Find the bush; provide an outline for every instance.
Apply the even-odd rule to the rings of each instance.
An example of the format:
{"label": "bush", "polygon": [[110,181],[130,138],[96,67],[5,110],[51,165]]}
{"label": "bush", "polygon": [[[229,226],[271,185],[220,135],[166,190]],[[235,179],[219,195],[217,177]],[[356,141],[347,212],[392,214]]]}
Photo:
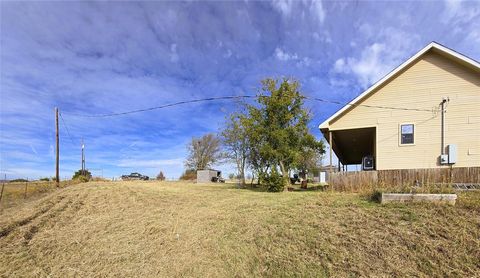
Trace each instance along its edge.
{"label": "bush", "polygon": [[164,181],[166,179],[162,171],[160,171],[160,172],[156,177],[157,180]]}
{"label": "bush", "polygon": [[196,175],[196,170],[192,169],[187,169],[182,175],[180,178],[180,180],[195,180],[197,176]]}
{"label": "bush", "polygon": [[266,187],[268,192],[279,192],[283,191],[287,183],[287,181],[280,174],[276,169],[272,169],[272,171],[268,174],[263,175],[259,177],[259,180],[261,185]]}
{"label": "bush", "polygon": [[76,177],[75,179],[83,183],[84,182],[88,182],[90,179],[88,177],[80,175],[81,176]]}
{"label": "bush", "polygon": [[39,181],[48,181],[46,182],[50,181],[50,178],[46,177],[44,178],[40,178]]}
{"label": "bush", "polygon": [[87,170],[85,170],[85,175],[82,175],[82,170],[79,170],[75,172],[72,178],[73,179],[77,179],[83,176],[83,177],[87,179],[87,181],[91,179],[92,177],[91,173]]}
{"label": "bush", "polygon": [[8,181],[13,183],[16,182],[28,182],[28,180],[24,179],[23,179],[19,178],[21,179],[16,179]]}

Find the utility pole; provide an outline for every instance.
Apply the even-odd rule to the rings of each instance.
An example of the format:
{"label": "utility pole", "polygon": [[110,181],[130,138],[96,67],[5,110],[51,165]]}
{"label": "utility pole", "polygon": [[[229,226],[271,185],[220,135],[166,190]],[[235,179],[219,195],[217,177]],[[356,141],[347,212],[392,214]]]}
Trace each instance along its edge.
{"label": "utility pole", "polygon": [[59,114],[58,107],[56,107],[55,110],[55,118],[56,136],[56,186],[59,187],[59,122],[58,118]]}
{"label": "utility pole", "polygon": [[84,177],[85,175],[85,161],[84,148],[84,146],[85,148],[83,139],[82,137],[82,141],[81,150],[82,150],[81,157],[81,172]]}

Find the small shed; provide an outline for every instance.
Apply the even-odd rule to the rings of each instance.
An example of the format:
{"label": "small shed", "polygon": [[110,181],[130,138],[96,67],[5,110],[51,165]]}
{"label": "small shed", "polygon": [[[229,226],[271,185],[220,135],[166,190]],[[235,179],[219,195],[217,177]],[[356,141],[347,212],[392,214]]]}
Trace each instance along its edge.
{"label": "small shed", "polygon": [[207,183],[214,182],[216,179],[221,177],[221,171],[216,170],[212,169],[206,169],[204,170],[197,170],[197,182],[200,183]]}

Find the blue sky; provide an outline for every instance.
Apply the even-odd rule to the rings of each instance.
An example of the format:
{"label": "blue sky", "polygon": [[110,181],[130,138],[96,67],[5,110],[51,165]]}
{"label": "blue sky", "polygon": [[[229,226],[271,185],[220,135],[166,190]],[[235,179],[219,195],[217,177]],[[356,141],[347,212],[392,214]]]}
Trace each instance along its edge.
{"label": "blue sky", "polygon": [[[71,114],[98,114],[133,110],[196,98],[232,95],[255,94],[260,80],[266,77],[294,77],[299,80],[306,95],[347,102],[384,75],[430,42],[436,41],[480,61],[480,2],[439,1],[411,2],[323,2],[319,1],[157,2],[17,2],[2,1],[1,6],[1,42],[0,171],[2,176],[35,178],[54,175],[54,107],[58,106],[73,138],[69,138],[64,125],[60,122],[61,142],[61,177],[70,177],[80,166],[80,139],[85,138],[87,166],[95,174],[110,177],[136,171],[152,176],[162,169],[168,178],[178,177],[183,170],[187,144],[191,137],[218,131],[226,114],[236,108],[232,101],[192,104],[137,114],[108,118],[83,118]],[[315,126],[341,107],[335,105],[307,102],[306,106],[313,112],[312,131],[320,140],[321,135]],[[231,165],[218,165],[227,173],[232,172]]]}

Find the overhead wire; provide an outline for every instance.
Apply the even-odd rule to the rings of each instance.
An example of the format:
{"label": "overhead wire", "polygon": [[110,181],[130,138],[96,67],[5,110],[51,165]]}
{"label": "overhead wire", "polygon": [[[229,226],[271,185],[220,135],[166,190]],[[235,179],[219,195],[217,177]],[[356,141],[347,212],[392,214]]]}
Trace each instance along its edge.
{"label": "overhead wire", "polygon": [[[79,114],[66,112],[65,114],[78,117],[98,118],[119,116],[137,113],[144,112],[166,108],[181,105],[193,103],[205,102],[221,100],[236,99],[256,98],[261,97],[261,95],[257,96],[249,95],[239,95],[235,96],[231,96],[213,97],[198,99],[189,100],[176,102],[163,105],[140,109],[121,112],[108,113],[104,114]],[[432,112],[434,109],[425,109],[415,108],[401,107],[381,106],[377,105],[359,104],[355,104],[350,102],[346,103],[338,101],[324,99],[320,98],[308,97],[304,96],[303,98],[309,100],[340,105],[346,106],[359,107],[364,107],[381,109],[396,110],[411,111],[428,112]]]}
{"label": "overhead wire", "polygon": [[77,144],[71,135],[67,125],[62,115],[62,113],[59,113],[61,119],[66,131],[67,131],[67,134],[70,139],[74,145]]}

